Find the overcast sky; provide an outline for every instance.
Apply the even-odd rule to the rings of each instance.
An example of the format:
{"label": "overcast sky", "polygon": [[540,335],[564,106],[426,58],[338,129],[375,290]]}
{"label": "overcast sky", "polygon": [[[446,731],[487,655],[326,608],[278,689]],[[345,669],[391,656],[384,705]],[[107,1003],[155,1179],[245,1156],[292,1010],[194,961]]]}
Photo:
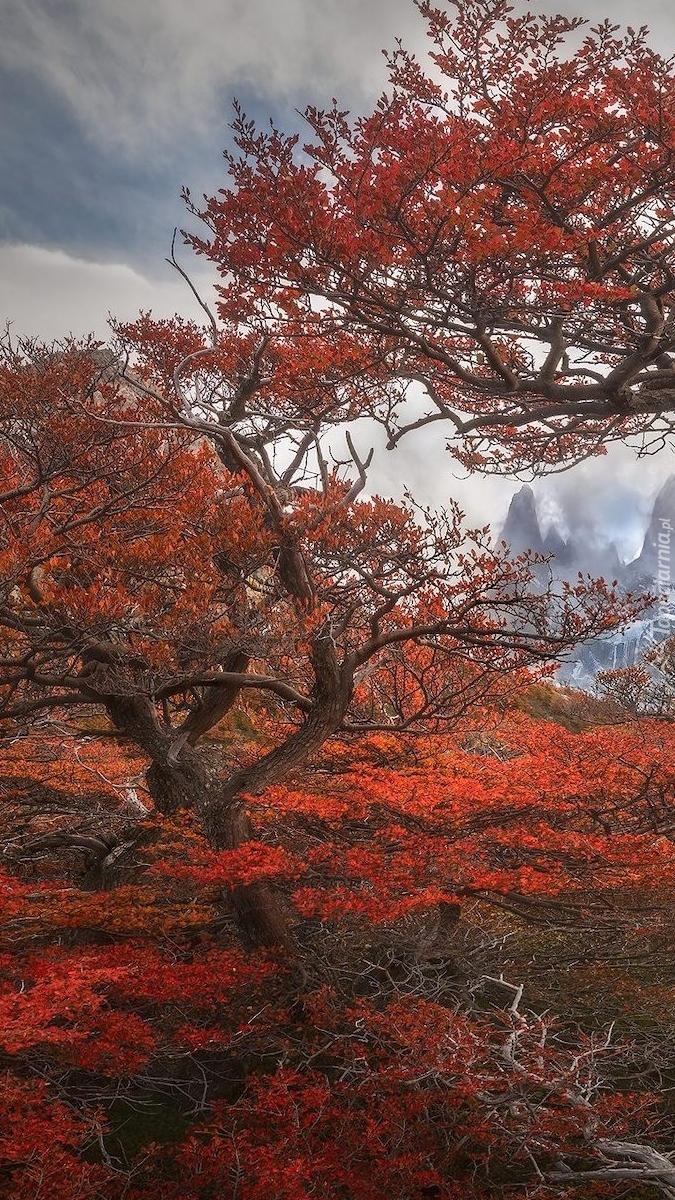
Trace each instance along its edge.
{"label": "overcast sky", "polygon": [[[232,98],[237,95],[250,115],[265,119],[271,114],[283,129],[298,123],[295,110],[313,102],[323,107],[335,96],[354,112],[366,111],[387,81],[382,50],[400,36],[408,47],[424,53],[423,25],[411,0],[138,0],[0,0],[0,321],[11,320],[16,333],[55,338],[69,332],[105,337],[107,313],[125,318],[150,307],[159,316],[177,311],[196,316],[189,296],[164,261],[174,226],[184,222],[180,189],[186,183],[196,195],[217,189],[224,181],[221,151],[227,142]],[[537,488],[544,511],[554,516],[558,502],[583,494],[587,501],[587,521],[622,539],[624,554],[636,547],[649,503],[660,481],[675,468],[671,453],[638,465],[623,452],[613,462],[611,495],[596,464]],[[403,478],[426,499],[439,503],[456,494],[474,522],[501,524],[514,481],[457,480],[435,434],[396,455],[378,454],[375,484],[382,491],[397,491]],[[535,11],[649,24],[654,46],[667,55],[675,50],[675,18],[669,15],[670,2],[640,0],[640,4],[597,0],[576,5],[560,1],[534,4]]]}

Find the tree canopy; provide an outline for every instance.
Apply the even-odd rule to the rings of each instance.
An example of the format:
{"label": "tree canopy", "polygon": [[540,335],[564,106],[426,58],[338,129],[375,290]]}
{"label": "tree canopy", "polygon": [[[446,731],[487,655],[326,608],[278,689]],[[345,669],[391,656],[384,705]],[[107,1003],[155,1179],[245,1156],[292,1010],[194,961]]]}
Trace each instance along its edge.
{"label": "tree canopy", "polygon": [[368,117],[353,119],[339,105],[306,111],[307,138],[259,128],[239,110],[233,127],[236,149],[225,154],[231,180],[224,190],[198,204],[185,195],[206,231],[187,240],[221,272],[219,313],[228,326],[243,324],[305,364],[308,344],[314,350],[299,388],[300,412],[321,402],[343,418],[368,410],[384,427],[391,447],[420,426],[436,422],[460,462],[483,470],[564,468],[623,439],[652,452],[671,431],[675,398],[672,259],[675,236],[675,78],[672,65],[649,46],[646,29],[622,31],[607,21],[582,36],[583,20],[515,14],[503,0],[434,5],[416,0],[433,46],[429,69],[400,46],[389,58],[391,85]]}
{"label": "tree canopy", "polygon": [[[237,111],[229,184],[198,211],[209,236],[185,236],[221,273],[216,310],[200,295],[205,325],[145,316],[116,330],[109,350],[71,342],[57,351],[5,342],[2,369],[2,451],[6,477],[1,716],[13,722],[43,711],[97,704],[149,757],[148,783],[159,811],[196,806],[213,846],[235,845],[250,832],[239,798],[279,780],[335,733],[441,728],[530,664],[549,661],[579,640],[620,624],[637,609],[597,581],[558,588],[534,578],[532,562],[491,547],[487,530],[464,533],[456,506],[440,514],[363,495],[371,455],[357,450],[350,428],[363,415],[384,422],[392,446],[408,430],[441,418],[455,425],[455,452],[474,468],[568,465],[615,438],[658,427],[669,397],[670,67],[648,49],[643,30],[620,37],[605,23],[567,54],[580,21],[511,16],[506,4],[461,5],[453,15],[418,3],[435,48],[433,79],[400,47],[390,58],[392,89],[369,118],[352,121],[339,109],[304,114],[315,140],[301,149],[298,137],[262,132]],[[223,780],[197,745],[237,701],[253,692],[276,703],[286,724],[273,747]],[[422,388],[433,410],[409,420],[413,387]],[[346,452],[336,458],[336,432],[345,425]],[[172,246],[171,262],[195,291]]]}

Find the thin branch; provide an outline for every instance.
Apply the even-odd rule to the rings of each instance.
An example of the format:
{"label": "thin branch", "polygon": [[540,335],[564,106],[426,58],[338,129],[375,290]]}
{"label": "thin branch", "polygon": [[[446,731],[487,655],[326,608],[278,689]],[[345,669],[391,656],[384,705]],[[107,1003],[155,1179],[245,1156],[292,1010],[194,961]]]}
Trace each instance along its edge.
{"label": "thin branch", "polygon": [[181,267],[176,258],[175,253],[175,243],[178,230],[176,226],[173,232],[170,256],[164,260],[178,272],[187,284],[194,297],[208,318],[211,331],[212,348],[216,350],[218,342],[218,329],[216,320],[213,312],[201,296],[186,271]]}

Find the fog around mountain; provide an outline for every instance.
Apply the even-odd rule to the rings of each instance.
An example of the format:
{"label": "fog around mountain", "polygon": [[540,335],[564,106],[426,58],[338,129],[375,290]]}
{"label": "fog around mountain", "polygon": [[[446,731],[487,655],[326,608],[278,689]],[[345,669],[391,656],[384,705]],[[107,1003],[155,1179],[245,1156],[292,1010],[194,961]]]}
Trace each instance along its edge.
{"label": "fog around mountain", "polygon": [[512,553],[517,554],[529,549],[550,559],[539,569],[542,574],[551,571],[558,580],[574,580],[579,573],[615,582],[622,591],[647,592],[660,597],[642,620],[635,622],[626,631],[579,646],[559,673],[559,681],[591,689],[598,670],[632,665],[652,646],[675,630],[675,571],[671,559],[675,552],[675,474],[671,474],[661,487],[653,503],[639,553],[631,561],[622,561],[615,543],[596,528],[591,538],[583,527],[575,529],[574,512],[560,511],[561,523],[568,534],[546,519],[546,497],[538,503],[531,486],[525,485],[513,496],[506,520],[497,539],[509,545]]}
{"label": "fog around mountain", "polygon": [[498,535],[498,541],[505,541],[516,555],[528,549],[540,554],[554,555],[555,574],[570,579],[580,571],[634,585],[642,578],[651,579],[658,574],[660,536],[663,548],[665,534],[675,529],[675,472],[663,483],[652,505],[639,554],[631,560],[622,560],[615,543],[608,537],[602,540],[602,531],[595,530],[595,536],[589,540],[586,529],[574,530],[574,515],[563,511],[560,524],[545,517],[546,501],[537,500],[531,486],[523,485],[512,498],[505,523]]}

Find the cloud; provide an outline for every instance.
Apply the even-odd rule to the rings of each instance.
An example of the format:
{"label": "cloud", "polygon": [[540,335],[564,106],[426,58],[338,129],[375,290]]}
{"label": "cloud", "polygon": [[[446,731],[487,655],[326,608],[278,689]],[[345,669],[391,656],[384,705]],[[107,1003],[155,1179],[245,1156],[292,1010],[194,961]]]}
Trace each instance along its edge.
{"label": "cloud", "polygon": [[[303,106],[307,101],[324,102],[333,94],[356,102],[377,92],[387,79],[381,48],[392,48],[398,35],[414,50],[425,49],[424,24],[411,0],[237,0],[114,0],[4,0],[0,63],[7,71],[39,77],[60,101],[67,104],[94,142],[139,158],[170,155],[172,145],[188,131],[199,137],[225,115],[231,94],[243,88],[256,96]],[[656,44],[673,44],[672,24],[664,2],[643,0],[638,19],[629,0],[614,0],[613,16],[620,20],[651,23]],[[562,4],[568,14],[580,8],[593,21],[605,16],[604,0],[569,2]],[[559,11],[558,1],[542,6],[549,12]]]}
{"label": "cloud", "polygon": [[[411,0],[189,0],[5,0],[0,45],[0,103],[7,117],[0,127],[0,149],[3,165],[0,232],[0,324],[13,319],[15,332],[49,338],[92,332],[105,339],[107,312],[130,319],[143,307],[163,316],[176,311],[201,317],[185,288],[163,264],[173,225],[185,219],[178,195],[182,181],[198,195],[224,183],[219,151],[226,141],[231,97],[238,93],[253,116],[275,113],[283,128],[298,122],[293,107],[329,103],[332,95],[357,112],[366,108],[386,82],[386,66],[379,49],[393,46],[397,35],[413,50],[425,52],[424,24]],[[630,452],[620,448],[607,458],[537,486],[540,501],[591,540],[605,523],[625,541],[624,554],[638,537],[653,494],[674,463],[670,454],[638,464]],[[451,495],[460,501],[471,524],[501,526],[517,483],[510,479],[462,479],[444,449],[444,436],[435,428],[404,444],[398,454],[377,450],[372,489],[398,495],[406,483],[424,503],[444,504]],[[536,11],[575,13],[597,22],[611,6],[613,20],[651,25],[653,43],[666,55],[675,42],[669,6],[659,0],[642,0],[637,16],[631,0],[541,0]]]}
{"label": "cloud", "polygon": [[612,0],[611,6],[601,0],[556,0],[538,7],[536,11],[559,12],[568,17],[581,16],[586,18],[592,26],[608,18],[614,24],[631,25],[634,29],[646,24],[654,36],[651,40],[653,45],[666,57],[671,53],[674,40],[670,0],[644,0],[638,5],[632,0]]}
{"label": "cloud", "polygon": [[[151,310],[158,318],[178,312],[201,323],[203,315],[182,281],[168,268],[155,280],[125,264],[86,261],[63,252],[32,245],[0,245],[0,329],[8,319],[14,335],[58,340],[69,332],[78,337],[91,333],[104,342],[108,336],[107,314],[131,321],[141,310]],[[544,531],[553,520],[565,535],[592,549],[614,539],[621,557],[627,562],[639,552],[655,494],[675,465],[672,453],[639,461],[626,446],[611,447],[607,457],[580,465],[570,473],[550,477],[535,484],[539,515]],[[395,452],[386,451],[380,427],[366,420],[358,422],[352,435],[364,458],[372,445],[375,455],[368,483],[369,493],[401,498],[407,488],[419,503],[441,508],[454,498],[465,512],[467,525],[474,527],[490,524],[495,535],[502,529],[511,498],[521,485],[511,477],[465,477],[445,450],[445,437],[436,424],[405,440]],[[209,297],[210,278],[193,271],[193,279],[205,297]],[[332,443],[335,456],[344,457],[343,434],[337,434]]]}
{"label": "cloud", "polygon": [[406,0],[305,0],[186,0],[115,0],[58,0],[5,0],[0,65],[13,72],[27,72],[44,80],[61,102],[66,101],[94,141],[136,156],[169,154],[172,142],[189,129],[195,135],[211,126],[237,89],[250,89],[259,95],[303,104],[310,91],[329,101],[332,92],[371,96],[385,83],[385,68],[379,50],[403,33],[419,41],[423,29],[413,4]]}
{"label": "cloud", "polygon": [[538,482],[535,487],[539,520],[544,533],[552,522],[565,537],[571,537],[576,544],[591,551],[615,542],[620,558],[627,563],[639,553],[656,495],[666,478],[675,471],[675,458],[670,450],[656,456],[639,459],[631,448],[623,443],[610,446],[606,456],[583,463],[568,473],[552,476]]}
{"label": "cloud", "polygon": [[[185,219],[178,197],[183,182],[198,196],[222,186],[225,178],[219,152],[229,140],[230,100],[237,93],[249,114],[265,124],[270,113],[290,132],[301,125],[295,109],[329,104],[332,96],[357,113],[367,111],[387,78],[381,47],[393,48],[397,36],[422,56],[426,51],[425,23],[410,0],[189,0],[2,0],[2,38],[0,42],[0,106],[6,118],[0,124],[0,239],[61,247],[76,256],[131,260],[145,271],[166,249],[173,225]],[[666,48],[674,41],[669,17],[659,0],[643,0],[639,18],[653,23],[656,44]],[[584,6],[588,17],[604,16],[604,0],[592,0]],[[544,8],[556,12],[559,0],[548,0]],[[632,17],[625,2],[620,15]]]}
{"label": "cloud", "polygon": [[[201,322],[203,315],[185,285],[167,265],[165,273],[157,279],[148,278],[124,263],[102,263],[85,261],[61,251],[30,245],[0,245],[0,327],[11,321],[13,334],[48,341],[61,338],[70,333],[80,337],[91,333],[104,341],[108,335],[107,320],[109,312],[123,320],[134,318],[140,310],[152,310],[157,317],[169,316],[178,311]],[[195,273],[195,282],[207,292],[208,279]]]}

